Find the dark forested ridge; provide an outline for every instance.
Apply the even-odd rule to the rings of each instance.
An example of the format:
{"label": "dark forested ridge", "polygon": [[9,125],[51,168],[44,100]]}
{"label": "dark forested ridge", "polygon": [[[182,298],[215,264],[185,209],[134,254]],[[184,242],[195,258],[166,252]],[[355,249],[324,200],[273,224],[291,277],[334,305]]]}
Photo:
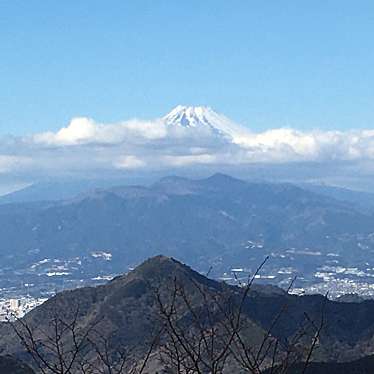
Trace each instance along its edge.
{"label": "dark forested ridge", "polygon": [[[110,348],[120,346],[130,350],[135,360],[139,360],[146,354],[149,343],[161,324],[155,291],[166,300],[173,291],[173,285],[176,280],[182,286],[192,309],[180,309],[180,323],[190,323],[191,311],[200,311],[203,301],[201,292],[212,300],[234,301],[240,299],[243,289],[209,279],[172,258],[162,256],[158,256],[148,260],[127,275],[117,277],[105,285],[94,288],[88,287],[60,293],[25,316],[23,321],[33,328],[38,335],[39,328],[44,333],[51,328],[50,321],[56,311],[63,320],[71,320],[77,311],[77,325],[84,329],[94,323],[101,334],[109,343]],[[313,352],[313,360],[322,361],[350,361],[370,354],[374,346],[374,301],[365,301],[358,303],[345,303],[330,301],[323,296],[300,296],[290,295],[276,287],[253,285],[243,305],[243,318],[248,326],[246,341],[254,347],[260,344],[263,336],[270,328],[272,338],[281,341],[291,340],[305,321],[305,314],[317,325],[323,317],[324,325],[318,340],[318,344]],[[1,354],[10,354],[31,363],[12,328],[7,324],[3,324],[0,329],[1,339],[0,344]],[[222,315],[217,312],[214,323],[219,325]],[[310,344],[310,338],[305,338],[298,343],[304,345]],[[67,338],[66,344],[71,344]],[[156,344],[162,344],[163,339]]]}
{"label": "dark forested ridge", "polygon": [[[349,362],[339,363],[310,363],[306,369],[305,374],[370,374],[374,373],[374,356],[369,356],[367,357]],[[300,374],[303,369],[303,364],[298,364],[290,368],[287,372],[289,374]],[[266,370],[263,374],[277,374],[277,370]]]}
{"label": "dark forested ridge", "polygon": [[10,356],[0,356],[0,374],[34,374],[34,372],[30,367],[16,359]]}

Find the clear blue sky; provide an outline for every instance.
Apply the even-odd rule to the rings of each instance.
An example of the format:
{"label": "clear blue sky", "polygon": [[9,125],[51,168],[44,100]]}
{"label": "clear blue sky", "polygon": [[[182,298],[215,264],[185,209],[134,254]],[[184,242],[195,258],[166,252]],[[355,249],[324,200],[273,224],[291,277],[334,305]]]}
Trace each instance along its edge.
{"label": "clear blue sky", "polygon": [[104,122],[115,121],[132,117],[153,118],[164,114],[177,104],[196,105],[208,105],[255,130],[284,126],[306,129],[314,128],[335,129],[374,127],[374,1],[317,0],[313,1],[245,0],[177,0],[122,0],[118,1],[72,0],[0,0],[0,133],[22,134],[56,129],[66,124],[73,116],[86,115]]}

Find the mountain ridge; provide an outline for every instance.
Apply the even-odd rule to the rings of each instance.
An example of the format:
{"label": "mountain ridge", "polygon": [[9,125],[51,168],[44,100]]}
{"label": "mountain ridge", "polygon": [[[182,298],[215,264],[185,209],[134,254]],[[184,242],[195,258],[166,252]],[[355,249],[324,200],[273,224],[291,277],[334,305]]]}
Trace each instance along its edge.
{"label": "mountain ridge", "polygon": [[[81,194],[74,198],[55,202],[3,204],[0,210],[0,239],[4,246],[0,258],[6,264],[21,273],[23,283],[34,283],[43,279],[49,282],[54,279],[45,274],[54,271],[53,261],[57,260],[68,274],[64,278],[80,277],[89,270],[88,277],[97,277],[98,258],[108,258],[100,262],[101,272],[120,273],[148,257],[161,253],[179,258],[202,271],[207,271],[211,265],[215,276],[219,277],[237,267],[252,271],[251,264],[260,262],[267,254],[272,257],[267,267],[280,268],[292,266],[305,276],[313,276],[318,267],[333,266],[331,261],[339,261],[341,267],[350,262],[350,267],[358,267],[374,247],[374,242],[371,234],[374,230],[372,214],[358,210],[354,205],[311,192],[290,184],[248,182],[222,174],[216,174],[207,178],[195,179],[168,177],[148,186],[121,186],[99,189]],[[283,276],[271,270],[280,282],[287,274]],[[4,274],[4,282],[8,282],[8,277]]]}
{"label": "mountain ridge", "polygon": [[[45,333],[49,331],[48,322],[58,310],[60,318],[68,319],[73,317],[79,304],[78,325],[85,328],[100,321],[100,333],[114,345],[121,344],[127,349],[134,348],[133,355],[139,359],[147,351],[145,342],[150,340],[149,332],[157,330],[158,312],[156,291],[165,297],[172,297],[174,280],[183,287],[186,296],[190,300],[192,308],[198,310],[201,306],[203,293],[216,300],[239,300],[245,289],[212,280],[198,273],[183,263],[168,256],[159,255],[147,260],[126,275],[119,276],[106,284],[95,287],[87,287],[60,293],[32,311],[24,317],[24,322],[34,327],[36,332],[40,327]],[[279,339],[290,339],[297,331],[306,314],[316,322],[321,318],[321,307],[326,303],[324,316],[326,327],[320,337],[319,345],[313,360],[332,361],[349,361],[368,355],[374,343],[374,301],[366,301],[359,303],[342,303],[330,301],[321,295],[309,296],[290,295],[285,292],[271,292],[264,286],[259,285],[250,291],[243,305],[243,318],[248,321],[252,332],[252,344],[260,344],[262,335],[271,327],[273,337]],[[27,359],[18,343],[17,338],[7,324],[1,324],[0,329],[1,336],[0,345],[1,354],[11,354],[20,359]],[[184,323],[189,320],[187,309],[180,313]],[[287,313],[277,316],[285,305],[287,305]],[[278,321],[276,325],[272,324],[276,317]]]}

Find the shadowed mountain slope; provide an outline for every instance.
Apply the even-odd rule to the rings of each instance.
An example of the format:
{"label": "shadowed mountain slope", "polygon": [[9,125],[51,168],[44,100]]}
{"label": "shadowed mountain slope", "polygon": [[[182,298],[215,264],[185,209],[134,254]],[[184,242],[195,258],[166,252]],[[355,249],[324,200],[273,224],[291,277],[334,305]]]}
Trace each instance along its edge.
{"label": "shadowed mountain slope", "polygon": [[[341,363],[310,363],[306,369],[305,374],[370,374],[374,373],[374,356],[370,356],[360,359],[349,362]],[[290,368],[287,372],[287,374],[297,374],[301,373],[304,367],[301,363]],[[266,374],[276,374],[278,373],[275,369],[274,371],[268,370],[263,373]]]}
{"label": "shadowed mountain slope", "polygon": [[[127,275],[117,277],[105,285],[94,288],[84,288],[62,292],[25,316],[24,321],[31,326],[42,329],[44,333],[50,329],[49,322],[57,310],[61,319],[71,320],[78,311],[77,323],[82,330],[97,323],[97,328],[113,347],[120,345],[132,351],[133,357],[138,358],[144,356],[149,342],[157,331],[160,322],[155,294],[155,290],[167,299],[172,292],[175,280],[182,285],[194,311],[199,309],[203,303],[202,292],[224,302],[229,299],[234,302],[240,300],[243,289],[209,279],[172,258],[162,256],[158,256],[148,260]],[[260,344],[262,335],[271,327],[272,336],[281,340],[290,339],[298,330],[305,319],[306,313],[317,325],[322,317],[326,322],[313,358],[325,361],[339,361],[350,360],[370,354],[374,346],[374,301],[366,301],[359,303],[341,303],[326,300],[323,296],[301,296],[290,295],[278,289],[256,285],[250,293],[243,306],[243,318],[249,322],[248,338],[253,346]],[[2,324],[0,332],[2,337],[0,347],[2,354],[10,353],[22,359],[27,359],[12,329],[6,324]],[[180,319],[188,323],[190,317],[188,310],[181,309]],[[273,322],[284,308],[285,313],[281,314],[277,323],[273,327]]]}
{"label": "shadowed mountain slope", "polygon": [[0,374],[34,374],[34,371],[28,366],[22,363],[10,356],[0,356]]}

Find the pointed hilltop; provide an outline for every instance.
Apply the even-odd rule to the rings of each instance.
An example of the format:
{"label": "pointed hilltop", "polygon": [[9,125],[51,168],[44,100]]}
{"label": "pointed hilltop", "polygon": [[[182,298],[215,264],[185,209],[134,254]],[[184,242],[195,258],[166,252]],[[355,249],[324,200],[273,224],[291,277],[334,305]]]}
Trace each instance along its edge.
{"label": "pointed hilltop", "polygon": [[145,261],[128,274],[117,277],[108,284],[108,287],[115,284],[120,283],[128,284],[135,280],[143,282],[148,285],[155,285],[170,284],[175,279],[186,284],[192,281],[198,283],[202,286],[206,286],[212,289],[220,289],[221,287],[219,282],[209,279],[197,272],[187,265],[171,257],[159,255],[150,258]]}

